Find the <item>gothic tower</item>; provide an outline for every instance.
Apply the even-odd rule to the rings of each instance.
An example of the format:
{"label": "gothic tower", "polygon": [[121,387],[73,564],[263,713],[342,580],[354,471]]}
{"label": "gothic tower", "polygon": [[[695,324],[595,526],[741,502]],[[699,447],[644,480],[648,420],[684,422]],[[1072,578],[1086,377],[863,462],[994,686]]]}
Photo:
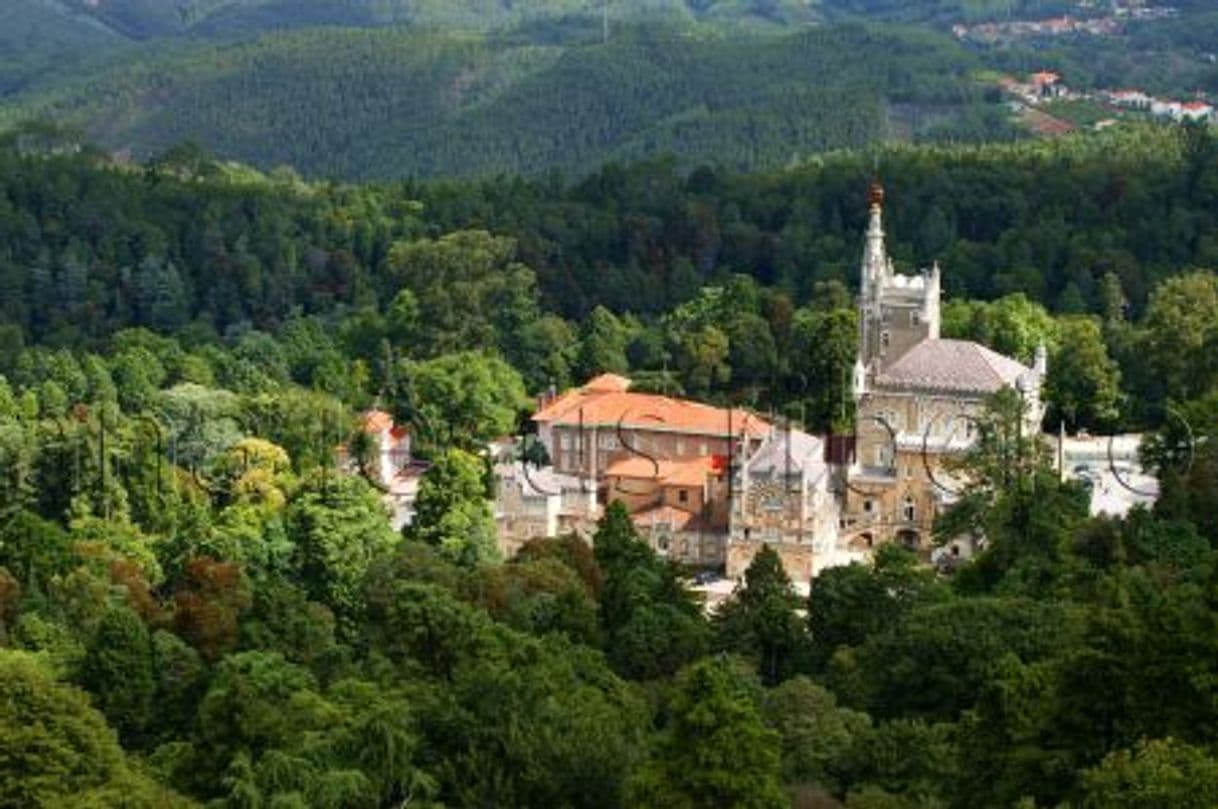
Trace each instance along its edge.
{"label": "gothic tower", "polygon": [[937,263],[929,270],[911,276],[896,274],[891,258],[887,255],[883,225],[884,188],[877,182],[871,186],[869,197],[870,216],[862,259],[859,303],[860,317],[859,372],[867,377],[891,364],[920,342],[939,338],[940,272]]}

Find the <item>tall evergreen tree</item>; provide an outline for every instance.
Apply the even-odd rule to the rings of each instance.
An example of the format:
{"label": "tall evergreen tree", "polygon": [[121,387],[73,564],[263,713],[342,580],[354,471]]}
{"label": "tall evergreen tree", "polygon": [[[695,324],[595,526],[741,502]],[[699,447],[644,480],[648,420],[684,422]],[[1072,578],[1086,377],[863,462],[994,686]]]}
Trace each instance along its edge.
{"label": "tall evergreen tree", "polygon": [[679,673],[673,685],[669,726],[662,732],[650,759],[632,784],[629,804],[638,809],[776,809],[789,806],[789,800],[780,785],[779,735],[764,725],[757,702],[761,692],[728,659],[702,661]]}

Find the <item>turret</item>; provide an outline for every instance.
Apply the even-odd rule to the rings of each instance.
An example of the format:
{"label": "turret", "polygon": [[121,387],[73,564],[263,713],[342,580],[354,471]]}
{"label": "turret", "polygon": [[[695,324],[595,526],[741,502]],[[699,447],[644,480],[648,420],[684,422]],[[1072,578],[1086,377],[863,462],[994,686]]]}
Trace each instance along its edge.
{"label": "turret", "polygon": [[885,369],[922,341],[940,338],[940,320],[941,271],[937,263],[915,275],[898,274],[886,250],[883,220],[884,188],[875,182],[869,193],[870,219],[866,234],[861,271],[859,310],[860,331],[859,360],[867,376]]}
{"label": "turret", "polygon": [[884,281],[890,273],[890,262],[886,254],[882,216],[885,193],[882,185],[877,181],[872,184],[869,194],[870,217],[866,237],[862,265],[861,293],[865,302],[871,300],[882,286]]}
{"label": "turret", "polygon": [[922,307],[921,318],[927,329],[926,338],[931,339],[939,339],[940,333],[941,268],[936,260],[926,275],[926,282]]}
{"label": "turret", "polygon": [[869,366],[877,351],[876,347],[880,338],[880,300],[886,280],[891,275],[891,264],[886,252],[882,218],[885,193],[881,184],[877,181],[872,183],[869,192],[869,223],[866,231],[861,269],[859,306],[860,310],[859,329],[860,362],[864,366]]}

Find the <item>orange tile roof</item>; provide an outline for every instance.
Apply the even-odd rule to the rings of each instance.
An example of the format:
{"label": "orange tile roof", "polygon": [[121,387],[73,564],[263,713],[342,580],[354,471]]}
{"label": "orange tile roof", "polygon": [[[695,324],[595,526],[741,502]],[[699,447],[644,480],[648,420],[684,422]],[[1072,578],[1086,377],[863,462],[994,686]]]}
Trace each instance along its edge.
{"label": "orange tile roof", "polygon": [[365,432],[375,433],[393,429],[394,422],[391,414],[385,411],[377,409],[367,410],[363,415],[363,424]]}
{"label": "orange tile roof", "polygon": [[582,424],[586,427],[615,427],[620,423],[625,427],[719,437],[728,435],[729,423],[733,434],[759,438],[767,434],[770,428],[768,423],[748,411],[737,408],[729,410],[701,403],[653,394],[635,393],[623,390],[610,390],[586,386],[568,391],[533,415],[533,421],[573,426]]}
{"label": "orange tile roof", "polygon": [[655,461],[639,456],[632,456],[609,465],[605,472],[605,476],[645,480],[654,480],[664,485],[677,486],[701,486],[705,484],[708,475],[715,474],[719,466],[714,456],[706,456],[684,461],[661,460]]}
{"label": "orange tile roof", "polygon": [[639,511],[631,515],[632,522],[637,526],[644,528],[650,527],[657,523],[665,523],[670,525],[672,530],[679,531],[690,529],[697,517],[694,513],[668,505],[662,505]]}

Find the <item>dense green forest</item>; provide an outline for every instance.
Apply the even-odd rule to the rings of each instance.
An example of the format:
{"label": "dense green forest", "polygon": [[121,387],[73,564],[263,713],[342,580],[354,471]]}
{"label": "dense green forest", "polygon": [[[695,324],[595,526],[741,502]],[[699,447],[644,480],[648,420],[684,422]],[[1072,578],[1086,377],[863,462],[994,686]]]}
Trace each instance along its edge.
{"label": "dense green forest", "polygon": [[939,24],[961,23],[1013,19],[1039,19],[1067,13],[1079,14],[1081,5],[1075,0],[905,0],[832,0],[825,5],[827,9],[834,12],[860,15],[866,18]]}
{"label": "dense green forest", "polygon": [[[180,145],[145,166],[116,161],[67,130],[27,125],[0,145],[0,806],[435,807],[1163,807],[1218,803],[1216,622],[1218,419],[1218,276],[1214,275],[1218,140],[1207,129],[1148,127],[1056,142],[832,154],[787,171],[746,175],[661,161],[606,166],[585,178],[350,184],[306,182],[289,169],[263,174]],[[902,268],[941,258],[948,292],[943,328],[1022,357],[1050,345],[1049,417],[1073,428],[1147,427],[1163,490],[1158,506],[1121,520],[1089,517],[1083,490],[1060,482],[1029,444],[980,443],[966,463],[972,484],[941,530],[984,533],[986,549],[948,576],[891,546],[872,564],[831,569],[797,597],[773,553],[760,553],[730,601],[707,617],[684,572],[652,554],[621,510],[610,509],[593,537],[534,541],[512,560],[499,559],[480,448],[525,422],[533,393],[608,370],[632,374],[643,387],[787,411],[815,430],[850,428],[846,389],[856,333],[852,296],[869,184],[878,169],[888,183],[887,231]],[[378,401],[414,428],[415,450],[429,462],[409,529],[392,532],[368,471],[373,451],[356,414]],[[985,416],[986,436],[1017,436],[1012,400],[998,396]]]}
{"label": "dense green forest", "polygon": [[125,41],[121,36],[83,15],[67,15],[53,5],[36,0],[13,0],[0,6],[0,99],[20,89],[43,76],[61,70],[77,69],[89,55],[121,48]]}
{"label": "dense green forest", "polygon": [[[805,402],[818,426],[832,421],[844,396],[841,363],[849,364],[853,325],[816,313],[848,310],[874,157],[845,153],[775,174],[737,175],[701,168],[685,176],[668,162],[608,166],[583,181],[505,179],[472,183],[344,185],[306,183],[287,170],[264,176],[179,147],[148,167],[117,165],[58,130],[26,129],[0,151],[1,308],[5,322],[0,372],[9,367],[23,344],[96,348],[123,327],[139,326],[207,342],[278,330],[296,319],[314,319],[368,364],[367,397],[390,382],[382,342],[421,331],[414,348],[425,356],[493,344],[523,373],[531,391],[570,383],[606,364],[632,369],[658,384],[706,396],[742,396],[775,408]],[[1186,269],[1215,266],[1216,139],[1203,128],[1146,128],[1058,142],[948,149],[898,149],[877,156],[890,192],[890,249],[907,269],[940,259],[959,330],[1028,357],[1036,344],[1025,331],[989,338],[1004,317],[1038,322],[1033,332],[1056,344],[1048,322],[1079,316],[1103,319],[1106,351],[1119,362],[1131,405],[1122,419],[1133,425],[1161,417],[1168,388],[1157,362],[1182,363],[1169,348],[1150,352],[1135,326],[1153,313],[1156,289]],[[845,336],[828,367],[804,367],[819,359],[795,346],[822,343],[831,327]],[[971,312],[969,300],[1001,302],[1007,315]],[[575,337],[580,334],[603,345],[580,355]],[[393,308],[404,286],[412,299]]]}
{"label": "dense green forest", "polygon": [[[685,588],[684,574],[652,555],[621,511],[611,509],[589,545],[579,538],[536,541],[510,562],[496,559],[481,460],[467,451],[507,428],[528,402],[516,371],[488,352],[517,331],[494,332],[466,310],[458,336],[417,317],[435,298],[425,283],[449,250],[412,240],[391,250],[403,286],[383,316],[397,382],[384,395],[449,426],[426,435],[433,466],[423,479],[416,522],[403,537],[390,532],[371,483],[332,468],[334,445],[346,437],[359,469],[363,452],[353,414],[370,361],[315,319],[289,321],[275,336],[250,331],[219,342],[122,329],[94,351],[32,347],[17,352],[0,387],[0,451],[4,457],[0,538],[1,805],[9,806],[497,806],[667,807],[1172,806],[1218,799],[1209,693],[1213,676],[1213,441],[1202,441],[1187,468],[1163,458],[1165,494],[1157,513],[1137,512],[1125,521],[1087,519],[1085,498],[1046,469],[1025,467],[1016,486],[978,477],[969,499],[991,544],[976,561],[944,579],[898,548],[882,550],[874,565],[833,569],[817,579],[806,601],[795,596],[772,553],[760,553],[735,596],[710,620]],[[1198,273],[1165,284],[1144,321],[1147,336],[1168,336],[1172,316],[1194,319],[1202,342],[1218,335],[1218,280]],[[578,340],[581,359],[611,369],[615,344],[595,314]],[[455,234],[439,242],[467,251],[450,271],[498,248],[487,235]],[[1210,392],[1187,404],[1197,437],[1218,435]],[[970,313],[990,325],[1015,325],[1009,304]],[[995,423],[1011,416],[996,400]]]}
{"label": "dense green forest", "polygon": [[686,171],[704,162],[735,171],[775,170],[834,149],[903,142],[995,142],[1026,135],[1004,104],[995,76],[1056,68],[1076,89],[1132,87],[1180,97],[1218,90],[1218,67],[1212,54],[1218,15],[1199,5],[1169,19],[1129,22],[1114,36],[1073,35],[984,45],[951,37],[950,23],[1107,12],[1044,1],[935,0],[924,2],[761,0],[710,2],[635,0],[604,5],[588,0],[542,3],[295,0],[197,0],[190,2],[15,0],[0,12],[0,129],[36,118],[79,127],[104,148],[144,160],[183,140],[194,140],[216,154],[268,170],[288,164],[309,177],[348,180],[561,173],[582,177],[608,160],[630,162],[673,154]]}
{"label": "dense green forest", "polygon": [[[601,38],[604,4],[595,0],[285,0],[7,0],[0,12],[0,97],[35,82],[46,83],[49,77],[67,77],[95,67],[98,57],[128,58],[139,63],[165,48],[180,49],[193,43],[246,40],[269,32],[330,26],[357,28],[395,27],[403,30],[490,33],[526,38],[588,41]],[[646,19],[684,26],[703,24],[779,30],[821,19],[819,4],[810,0],[611,0],[608,19],[614,27]]]}
{"label": "dense green forest", "polygon": [[567,45],[390,30],[319,29],[267,36],[252,42],[173,49],[99,71],[55,89],[12,100],[2,115],[10,121],[46,116],[83,127],[102,145],[147,156],[183,139],[193,139],[219,154],[268,168],[286,163],[312,176],[344,178],[537,174],[556,169],[578,176],[609,159],[632,160],[664,153],[678,154],[686,166],[712,161],[736,169],[775,168],[823,151],[892,139],[998,139],[1015,134],[995,93],[975,81],[976,60],[948,38],[936,34],[850,25],[775,36],[695,30],[654,23],[620,30],[609,45]]}
{"label": "dense green forest", "polygon": [[[265,31],[325,25],[364,27],[399,25],[420,28],[477,31],[502,30],[541,23],[594,19],[599,23],[607,5],[600,0],[177,0],[171,3],[146,0],[11,0],[14,21],[45,20],[46,31],[66,30],[86,23],[106,28],[123,37],[144,41],[165,36],[245,37]],[[886,19],[949,21],[999,18],[1013,14],[1048,14],[1071,5],[1059,0],[927,0],[901,4],[872,0],[609,0],[607,11],[613,23],[646,18],[690,22],[724,22],[782,27],[850,16]]]}

